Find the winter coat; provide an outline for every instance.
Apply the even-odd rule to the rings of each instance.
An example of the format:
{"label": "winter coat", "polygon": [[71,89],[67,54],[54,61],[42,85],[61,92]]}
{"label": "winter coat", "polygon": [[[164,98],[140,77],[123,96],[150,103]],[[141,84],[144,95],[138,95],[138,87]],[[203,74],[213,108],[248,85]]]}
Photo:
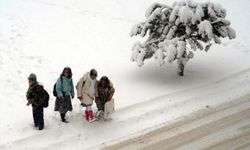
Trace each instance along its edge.
{"label": "winter coat", "polygon": [[[92,98],[90,95],[90,87],[91,83],[89,73],[85,73],[87,74],[83,74],[85,75],[80,79],[76,88],[77,88],[77,97],[82,97],[81,102],[82,104],[87,105],[92,105],[95,98]],[[95,97],[98,97],[97,82],[97,80],[95,80]]]}
{"label": "winter coat", "polygon": [[100,86],[98,86],[98,98],[100,99],[104,99],[104,101],[107,101],[109,97],[109,96],[114,94],[115,90],[111,81],[110,80],[110,84],[109,85],[104,87]]}
{"label": "winter coat", "polygon": [[72,78],[67,78],[63,76],[59,78],[56,83],[56,87],[57,97],[55,102],[55,106],[54,110],[57,111],[58,111],[62,114],[67,112],[68,111],[72,111],[73,109],[72,105],[71,98],[74,98],[74,88]]}
{"label": "winter coat", "polygon": [[42,105],[43,103],[44,102],[40,100],[38,96],[40,95],[38,93],[42,91],[43,90],[43,86],[40,85],[36,82],[34,83],[29,87],[27,92],[26,93],[26,97],[28,101],[29,102],[31,103],[33,107],[38,107]]}
{"label": "winter coat", "polygon": [[114,96],[113,95],[115,91],[115,90],[111,81],[108,81],[111,83],[107,86],[103,86],[105,87],[99,86],[98,87],[98,98],[96,99],[96,103],[98,110],[103,110],[104,112],[104,106],[108,100],[110,96]]}
{"label": "winter coat", "polygon": [[56,83],[56,87],[57,97],[72,96],[70,97],[74,98],[74,89],[73,82],[72,78],[67,78],[63,76],[59,78]]}

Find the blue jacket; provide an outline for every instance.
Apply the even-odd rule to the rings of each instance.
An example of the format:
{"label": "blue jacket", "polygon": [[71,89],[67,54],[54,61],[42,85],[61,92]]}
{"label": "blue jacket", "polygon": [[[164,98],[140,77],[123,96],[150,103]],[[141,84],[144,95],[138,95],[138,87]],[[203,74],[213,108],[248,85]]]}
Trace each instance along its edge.
{"label": "blue jacket", "polygon": [[68,96],[72,96],[70,97],[74,98],[74,87],[72,78],[67,78],[63,76],[59,78],[56,83],[56,88],[57,96],[59,97]]}

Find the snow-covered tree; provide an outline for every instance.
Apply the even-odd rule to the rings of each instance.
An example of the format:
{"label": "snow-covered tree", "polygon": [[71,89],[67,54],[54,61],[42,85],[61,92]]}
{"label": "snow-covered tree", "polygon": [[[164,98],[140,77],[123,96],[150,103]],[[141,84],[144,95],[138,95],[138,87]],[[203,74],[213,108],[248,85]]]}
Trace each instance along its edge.
{"label": "snow-covered tree", "polygon": [[189,59],[193,58],[194,54],[193,52],[198,49],[208,51],[212,43],[221,44],[221,38],[227,37],[230,39],[236,38],[236,33],[230,26],[230,21],[226,19],[226,10],[219,4],[209,2],[203,3],[199,3],[189,0],[184,1],[175,2],[172,7],[164,4],[154,3],[146,10],[146,21],[137,24],[132,28],[130,36],[134,36],[139,35],[146,38],[146,42],[138,42],[134,44],[131,60],[136,61],[139,66],[144,65],[144,60],[149,58],[154,57],[158,65],[162,67],[166,62],[170,63],[177,60],[178,68],[178,74],[183,77],[184,66]]}

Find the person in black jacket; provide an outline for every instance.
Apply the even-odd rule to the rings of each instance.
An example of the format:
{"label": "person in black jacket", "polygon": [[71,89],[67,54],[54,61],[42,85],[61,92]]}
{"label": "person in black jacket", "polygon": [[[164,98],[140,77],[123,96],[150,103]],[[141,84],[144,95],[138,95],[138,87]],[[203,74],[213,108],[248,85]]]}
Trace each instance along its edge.
{"label": "person in black jacket", "polygon": [[43,102],[40,97],[39,99],[40,94],[44,87],[38,84],[36,75],[32,73],[28,78],[29,87],[27,93],[26,92],[26,96],[28,103],[27,101],[27,106],[32,105],[33,111],[34,126],[40,130],[43,130],[44,126],[44,120],[43,115],[44,113]]}

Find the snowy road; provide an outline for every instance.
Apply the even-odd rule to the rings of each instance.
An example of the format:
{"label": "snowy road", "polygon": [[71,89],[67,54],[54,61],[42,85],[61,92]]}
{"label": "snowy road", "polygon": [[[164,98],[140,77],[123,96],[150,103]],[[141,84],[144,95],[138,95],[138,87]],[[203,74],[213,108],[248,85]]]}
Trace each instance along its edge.
{"label": "snowy road", "polygon": [[[84,149],[99,149],[112,144],[138,136],[153,131],[153,133],[163,133],[151,138],[156,139],[160,143],[155,143],[151,146],[162,144],[171,142],[171,144],[161,146],[169,146],[174,148],[177,146],[202,146],[210,146],[215,144],[220,140],[228,139],[241,136],[249,132],[250,119],[250,102],[249,98],[250,84],[250,69],[248,69],[223,79],[199,87],[182,90],[166,95],[161,96],[143,103],[139,103],[132,106],[121,109],[117,109],[116,113],[112,117],[112,121],[102,122],[95,122],[90,124],[83,120],[81,111],[77,110],[69,119],[71,123],[66,125],[61,124],[57,117],[52,115],[49,119],[50,121],[46,128],[46,132],[38,132],[31,130],[29,126],[24,128],[16,134],[22,133],[22,137],[9,134],[5,131],[5,138],[1,140],[0,149],[5,150],[16,149],[16,147],[27,150],[32,149],[48,150],[59,149],[77,149],[84,146]],[[197,116],[190,117],[189,115],[196,111],[200,111]],[[187,118],[171,125],[174,122],[186,116]],[[167,130],[154,130],[162,127]],[[249,138],[247,134],[242,140]],[[218,108],[217,105],[223,105]],[[132,144],[124,144],[127,145],[134,145]],[[237,140],[242,139],[238,137]]]}
{"label": "snowy road", "polygon": [[164,149],[171,150],[175,149],[182,150],[188,149],[221,150],[228,150],[232,149],[249,150],[250,148],[250,95],[225,104],[223,104],[217,107],[203,110],[184,118],[179,121],[156,130],[146,134],[120,143],[110,147],[106,147],[105,150],[155,150],[155,149],[159,150]]}

